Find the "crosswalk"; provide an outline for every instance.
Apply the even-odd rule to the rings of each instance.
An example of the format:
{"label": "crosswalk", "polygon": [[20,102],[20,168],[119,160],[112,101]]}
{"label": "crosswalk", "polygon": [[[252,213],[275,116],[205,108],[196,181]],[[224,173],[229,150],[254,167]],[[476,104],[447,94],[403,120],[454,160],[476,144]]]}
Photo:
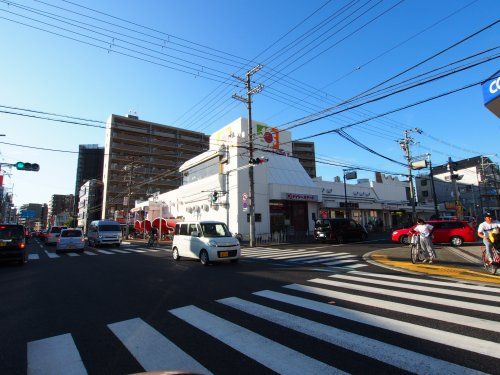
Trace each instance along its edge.
{"label": "crosswalk", "polygon": [[[221,361],[226,361],[235,370],[251,364],[283,374],[341,374],[370,371],[384,373],[403,371],[420,374],[473,374],[497,372],[500,364],[500,288],[489,286],[408,276],[372,273],[352,270],[347,273],[335,274],[308,280],[304,283],[284,285],[277,290],[262,290],[243,296],[234,296],[206,302],[202,306],[188,305],[168,310],[158,327],[138,317],[110,323],[106,327],[141,367],[136,371],[181,371],[202,374],[215,373]],[[71,334],[62,332],[58,335],[29,342],[27,346],[27,374],[87,374],[85,361],[79,353],[92,343],[85,340],[80,341]],[[181,326],[181,337],[191,337],[192,345],[175,343]],[[211,358],[199,353],[210,349],[211,353],[221,353]]]}
{"label": "crosswalk", "polygon": [[368,265],[362,261],[361,256],[343,252],[321,251],[324,247],[319,246],[305,249],[291,249],[269,248],[264,247],[246,248],[242,248],[242,257],[262,261],[284,262],[289,265],[317,265],[331,267],[342,267],[352,269],[362,268]]}

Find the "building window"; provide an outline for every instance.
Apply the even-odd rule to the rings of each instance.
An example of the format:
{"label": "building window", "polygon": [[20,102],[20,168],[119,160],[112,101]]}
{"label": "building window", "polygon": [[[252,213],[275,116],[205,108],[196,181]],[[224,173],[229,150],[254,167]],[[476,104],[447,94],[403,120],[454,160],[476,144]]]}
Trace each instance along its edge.
{"label": "building window", "polygon": [[427,191],[422,191],[423,198],[424,197],[428,197],[429,196],[429,192]]}
{"label": "building window", "polygon": [[427,186],[427,180],[426,179],[422,179],[421,182],[421,186]]}

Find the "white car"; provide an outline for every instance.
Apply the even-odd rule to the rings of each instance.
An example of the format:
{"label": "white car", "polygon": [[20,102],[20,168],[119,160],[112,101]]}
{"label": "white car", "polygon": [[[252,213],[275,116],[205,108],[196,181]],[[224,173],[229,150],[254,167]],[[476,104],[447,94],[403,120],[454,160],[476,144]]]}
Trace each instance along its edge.
{"label": "white car", "polygon": [[61,232],[59,237],[57,241],[56,253],[65,250],[72,251],[83,252],[85,245],[85,239],[83,233],[81,229],[63,229]]}
{"label": "white car", "polygon": [[50,229],[47,233],[47,235],[45,239],[46,244],[48,245],[52,244],[56,244],[61,232],[63,229],[67,229],[67,227],[63,226],[54,226],[50,228]]}
{"label": "white car", "polygon": [[203,265],[207,265],[211,262],[229,260],[234,263],[238,261],[241,255],[241,248],[238,240],[231,235],[225,223],[213,221],[202,221],[198,222],[185,222],[177,223],[175,230],[172,246],[173,259],[178,260],[183,257],[188,258],[199,259]]}

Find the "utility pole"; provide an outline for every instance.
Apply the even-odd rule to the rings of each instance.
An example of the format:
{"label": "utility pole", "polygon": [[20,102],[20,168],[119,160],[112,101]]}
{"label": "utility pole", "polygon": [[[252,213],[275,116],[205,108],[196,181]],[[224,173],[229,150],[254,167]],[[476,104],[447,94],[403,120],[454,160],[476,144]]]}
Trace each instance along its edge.
{"label": "utility pole", "polygon": [[407,161],[409,174],[410,193],[410,197],[412,209],[412,223],[414,223],[416,218],[415,193],[414,188],[412,170],[412,159],[411,155],[410,146],[415,143],[414,139],[409,135],[414,132],[419,133],[423,132],[417,128],[413,129],[405,130],[404,133],[404,138],[399,141],[400,146],[405,154],[405,157]]}
{"label": "utility pole", "polygon": [[450,158],[449,156],[448,161],[447,168],[450,173],[450,179],[452,182],[454,194],[456,211],[457,212],[457,216],[460,220],[463,219],[463,212],[461,207],[462,207],[460,199],[460,195],[458,187],[457,180],[461,179],[463,177],[456,174],[454,172],[456,169],[456,164],[452,162],[451,156]]}
{"label": "utility pole", "polygon": [[434,210],[437,219],[439,216],[438,204],[437,200],[437,196],[435,187],[434,176],[432,166],[431,158],[431,154],[428,154],[429,169],[430,173],[431,185],[433,193]]}
{"label": "utility pole", "polygon": [[[233,75],[234,78],[244,83],[247,91],[246,97],[242,97],[236,94],[233,94],[232,98],[238,100],[247,104],[248,114],[249,159],[253,159],[253,137],[252,114],[252,95],[260,92],[264,89],[262,83],[252,89],[251,84],[251,77],[256,73],[261,70],[263,66],[260,64],[246,72],[245,78],[243,78]],[[254,174],[253,165],[251,164],[249,168],[249,209],[250,221],[249,219],[250,227],[250,247],[255,247],[255,203],[254,180]]]}
{"label": "utility pole", "polygon": [[135,167],[135,159],[134,157],[130,157],[128,158],[132,161],[131,162],[123,167],[123,171],[128,171],[127,187],[128,189],[127,193],[126,206],[126,223],[125,234],[127,240],[129,236],[129,219],[130,213],[129,215],[130,207],[130,202],[132,191],[132,180]]}

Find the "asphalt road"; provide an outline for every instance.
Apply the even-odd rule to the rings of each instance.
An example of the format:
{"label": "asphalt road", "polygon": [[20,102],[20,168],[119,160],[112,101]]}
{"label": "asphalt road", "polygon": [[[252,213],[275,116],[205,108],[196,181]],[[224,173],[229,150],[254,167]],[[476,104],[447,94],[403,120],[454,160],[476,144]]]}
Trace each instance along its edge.
{"label": "asphalt road", "polygon": [[85,254],[54,256],[54,249],[32,240],[28,247],[32,258],[24,267],[7,264],[0,265],[0,374],[124,374],[144,371],[181,369],[204,373],[230,374],[239,373],[367,373],[466,373],[476,370],[488,373],[500,373],[500,288],[441,281],[435,279],[401,274],[365,263],[361,257],[366,252],[391,245],[382,241],[341,245],[316,244],[246,249],[239,264],[215,264],[205,268],[193,260],[173,261],[167,249],[146,249],[140,245],[127,245],[117,249],[87,249]]}

